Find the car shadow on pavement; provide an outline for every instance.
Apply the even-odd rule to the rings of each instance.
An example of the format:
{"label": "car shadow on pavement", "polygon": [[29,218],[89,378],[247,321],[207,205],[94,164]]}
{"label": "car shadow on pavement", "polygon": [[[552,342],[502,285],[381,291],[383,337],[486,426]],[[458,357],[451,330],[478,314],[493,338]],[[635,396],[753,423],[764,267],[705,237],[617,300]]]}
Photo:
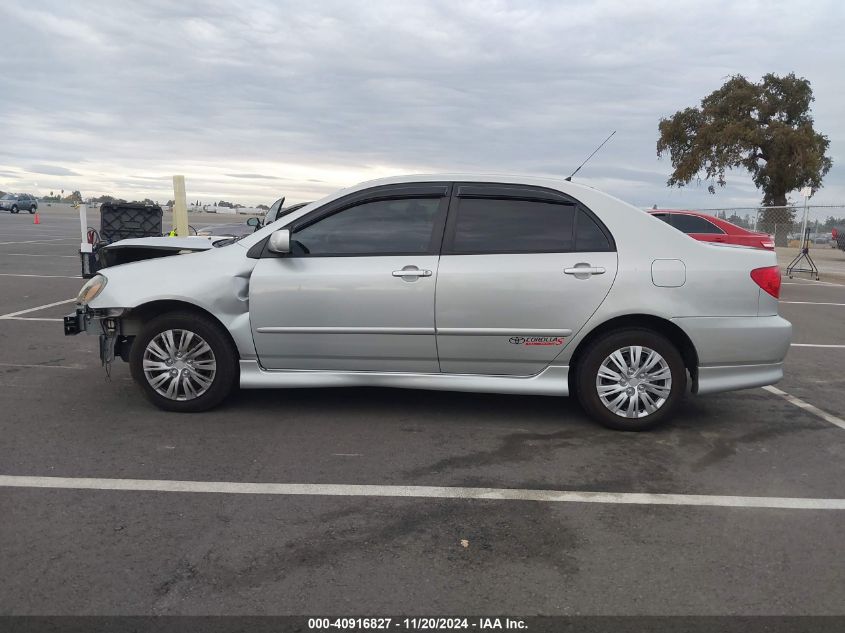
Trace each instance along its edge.
{"label": "car shadow on pavement", "polygon": [[340,388],[257,390],[241,390],[228,399],[225,407],[230,411],[239,411],[251,415],[277,411],[282,407],[303,416],[331,417],[346,416],[350,418],[389,419],[405,422],[419,421],[427,423],[460,424],[481,422],[495,426],[518,426],[525,423],[559,429],[562,424],[584,427],[593,425],[574,398],[468,393],[361,387]]}

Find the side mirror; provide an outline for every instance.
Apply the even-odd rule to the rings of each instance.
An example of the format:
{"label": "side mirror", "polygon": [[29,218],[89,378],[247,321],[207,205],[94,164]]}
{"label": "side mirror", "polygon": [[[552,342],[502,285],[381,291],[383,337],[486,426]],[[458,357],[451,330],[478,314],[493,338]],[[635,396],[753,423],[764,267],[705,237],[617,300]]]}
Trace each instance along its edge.
{"label": "side mirror", "polygon": [[247,219],[246,223],[247,225],[252,227],[256,227],[260,226],[260,222],[259,218],[255,217],[251,217]]}
{"label": "side mirror", "polygon": [[268,243],[268,250],[274,253],[281,254],[287,254],[291,252],[290,239],[290,231],[287,229],[281,229],[271,234]]}

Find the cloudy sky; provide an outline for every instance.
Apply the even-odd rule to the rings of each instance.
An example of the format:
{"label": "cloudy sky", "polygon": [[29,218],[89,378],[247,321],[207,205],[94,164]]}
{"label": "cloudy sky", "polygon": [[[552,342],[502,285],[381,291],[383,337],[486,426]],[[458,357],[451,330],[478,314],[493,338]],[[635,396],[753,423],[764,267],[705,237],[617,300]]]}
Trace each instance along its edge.
{"label": "cloudy sky", "polygon": [[0,189],[44,194],[58,189],[164,200],[172,196],[171,174],[185,174],[190,199],[268,203],[284,193],[291,202],[319,197],[341,186],[394,173],[460,171],[566,176],[614,129],[618,134],[576,178],[641,206],[727,207],[757,204],[760,197],[747,177],[736,172],[715,196],[707,194],[705,185],[666,189],[670,161],[657,159],[655,149],[658,119],[697,102],[734,73],[758,80],[765,72],[795,72],[813,82],[816,128],[829,136],[834,167],[813,202],[845,205],[845,36],[845,5],[839,0],[665,2],[654,0],[597,0],[580,2],[429,0],[173,2],[65,1],[7,0],[0,4],[3,44],[0,60]]}

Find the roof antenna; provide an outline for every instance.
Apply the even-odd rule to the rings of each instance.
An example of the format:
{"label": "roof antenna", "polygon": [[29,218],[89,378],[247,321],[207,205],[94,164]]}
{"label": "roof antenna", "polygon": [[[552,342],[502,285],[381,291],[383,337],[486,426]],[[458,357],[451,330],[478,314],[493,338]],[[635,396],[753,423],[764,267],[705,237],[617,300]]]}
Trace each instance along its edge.
{"label": "roof antenna", "polygon": [[605,145],[616,132],[615,129],[587,158],[574,172],[564,179],[567,181],[571,182],[574,175],[576,175],[585,164]]}

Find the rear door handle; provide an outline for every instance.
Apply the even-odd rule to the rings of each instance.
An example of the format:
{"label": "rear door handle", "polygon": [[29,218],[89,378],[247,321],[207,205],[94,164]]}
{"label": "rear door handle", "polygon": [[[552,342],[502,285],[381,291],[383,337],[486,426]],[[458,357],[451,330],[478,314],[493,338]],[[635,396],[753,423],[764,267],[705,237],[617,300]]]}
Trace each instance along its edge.
{"label": "rear door handle", "polygon": [[603,267],[592,267],[585,266],[581,267],[573,267],[564,269],[564,273],[568,275],[595,275],[604,274],[607,270]]}
{"label": "rear door handle", "polygon": [[397,270],[392,272],[392,276],[397,277],[428,277],[432,276],[432,271],[424,269],[404,269],[402,270]]}

